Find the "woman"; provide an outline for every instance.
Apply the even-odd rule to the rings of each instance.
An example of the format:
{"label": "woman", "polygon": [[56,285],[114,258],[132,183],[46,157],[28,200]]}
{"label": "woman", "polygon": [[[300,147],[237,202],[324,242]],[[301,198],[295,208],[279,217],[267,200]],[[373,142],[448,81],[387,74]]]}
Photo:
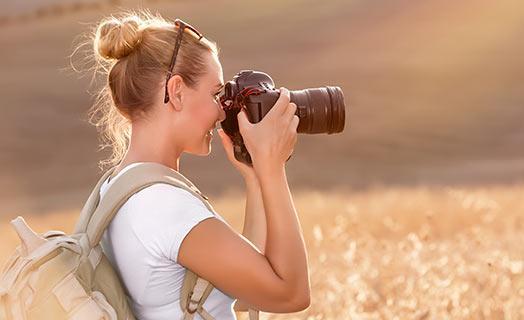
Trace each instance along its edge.
{"label": "woman", "polygon": [[[281,87],[281,94],[276,104],[260,123],[251,124],[243,111],[238,114],[240,131],[253,161],[253,168],[235,160],[230,139],[218,128],[228,158],[243,176],[247,189],[246,214],[244,235],[238,234],[222,217],[207,210],[201,201],[185,190],[165,184],[154,184],[133,195],[120,209],[105,232],[102,242],[104,251],[119,274],[130,297],[134,313],[140,319],[180,319],[182,312],[179,305],[180,291],[186,267],[215,286],[203,307],[216,319],[235,319],[232,304],[238,299],[236,310],[251,308],[269,312],[297,312],[309,306],[310,290],[306,251],[300,226],[286,178],[285,164],[296,142],[298,121],[295,104],[290,103],[289,91]],[[107,72],[107,84],[93,111],[102,116],[96,124],[103,127],[103,136],[110,140],[114,153],[109,163],[116,166],[114,174],[106,180],[100,191],[102,198],[113,178],[140,162],[155,162],[179,171],[179,159],[183,152],[198,155],[208,155],[211,150],[212,131],[226,116],[216,96],[224,82],[216,45],[182,22],[175,24],[145,12],[138,14],[129,13],[103,20],[97,27],[93,37],[95,53]]]}

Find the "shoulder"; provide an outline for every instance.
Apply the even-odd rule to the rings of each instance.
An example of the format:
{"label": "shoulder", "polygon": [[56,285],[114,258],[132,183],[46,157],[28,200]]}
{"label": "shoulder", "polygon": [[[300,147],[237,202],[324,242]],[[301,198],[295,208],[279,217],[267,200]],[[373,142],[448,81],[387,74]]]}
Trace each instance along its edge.
{"label": "shoulder", "polygon": [[205,207],[201,200],[185,189],[180,187],[178,187],[165,183],[156,183],[143,189],[134,194],[129,200],[135,203],[154,204],[158,204],[159,202],[164,205],[171,205],[175,204],[178,206],[181,204],[191,204]]}
{"label": "shoulder", "polygon": [[155,226],[173,223],[180,224],[186,220],[192,220],[215,215],[206,206],[202,201],[190,192],[182,188],[163,183],[156,183],[141,190],[128,199],[126,206],[127,211],[132,213],[130,214],[137,219],[136,223],[143,223],[150,224]]}
{"label": "shoulder", "polygon": [[209,210],[201,200],[185,189],[162,183],[157,183],[140,190],[127,200],[123,213],[125,222],[118,224],[130,227],[129,231],[148,249],[154,251],[156,255],[166,257],[176,261],[179,247],[183,239],[192,228],[200,222],[209,218],[215,218],[222,219]]}

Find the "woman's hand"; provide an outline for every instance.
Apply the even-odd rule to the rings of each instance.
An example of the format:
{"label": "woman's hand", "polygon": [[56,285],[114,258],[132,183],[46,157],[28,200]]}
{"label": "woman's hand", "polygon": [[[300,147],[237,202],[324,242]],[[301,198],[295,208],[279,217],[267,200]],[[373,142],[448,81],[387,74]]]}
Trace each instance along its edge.
{"label": "woman's hand", "polygon": [[257,179],[254,169],[250,166],[246,165],[246,164],[239,161],[235,158],[233,148],[233,144],[231,140],[227,134],[220,127],[217,131],[220,137],[227,156],[229,160],[233,165],[240,173],[244,178],[245,180],[250,179]]}
{"label": "woman's hand", "polygon": [[282,87],[280,90],[280,95],[273,107],[268,112],[258,123],[252,123],[248,120],[247,113],[243,108],[237,115],[240,134],[242,135],[244,143],[251,156],[254,170],[257,174],[261,174],[261,171],[283,168],[291,155],[297,140],[297,128],[299,124],[299,118],[295,113],[298,106],[294,103],[290,102],[290,91]]}

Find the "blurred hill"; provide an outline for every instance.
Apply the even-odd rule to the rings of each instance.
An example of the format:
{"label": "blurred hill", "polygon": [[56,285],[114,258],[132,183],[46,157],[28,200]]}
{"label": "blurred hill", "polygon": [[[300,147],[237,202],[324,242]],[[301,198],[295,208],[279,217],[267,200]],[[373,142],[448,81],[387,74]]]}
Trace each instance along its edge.
{"label": "blurred hill", "polygon": [[[193,24],[208,37],[218,42],[226,81],[241,69],[258,69],[270,74],[277,85],[295,89],[334,85],[340,86],[345,93],[347,118],[345,132],[335,135],[301,135],[293,157],[288,163],[288,174],[292,188],[361,188],[377,184],[465,184],[510,183],[524,180],[524,2],[513,0],[495,2],[487,0],[373,1],[356,0],[314,1],[175,1],[142,1],[143,6],[170,18],[179,17]],[[90,74],[83,77],[69,69],[69,57],[78,41],[78,36],[99,19],[118,10],[113,2],[102,2],[96,6],[87,6],[75,11],[60,10],[42,15],[34,14],[19,20],[16,12],[0,26],[0,90],[2,115],[0,119],[0,201],[2,214],[12,214],[17,210],[53,210],[81,206],[100,174],[96,162],[108,155],[108,151],[97,152],[98,140],[96,130],[87,123],[87,111],[93,101],[89,91]],[[196,183],[205,194],[218,195],[228,189],[241,187],[241,181],[226,159],[218,137],[213,140],[213,152],[208,158],[183,155],[180,171]],[[78,54],[71,57],[75,66],[83,66],[83,56]],[[121,1],[120,6],[135,5],[138,1]]]}

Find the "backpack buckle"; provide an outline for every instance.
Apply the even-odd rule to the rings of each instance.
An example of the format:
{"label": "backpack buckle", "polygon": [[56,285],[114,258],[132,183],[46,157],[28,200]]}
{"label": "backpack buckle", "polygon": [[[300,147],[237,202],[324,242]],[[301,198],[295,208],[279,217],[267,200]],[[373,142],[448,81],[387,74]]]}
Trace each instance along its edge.
{"label": "backpack buckle", "polygon": [[187,306],[187,311],[191,314],[195,313],[197,311],[198,307],[198,305],[199,301],[195,300],[194,300],[190,298],[190,299]]}

